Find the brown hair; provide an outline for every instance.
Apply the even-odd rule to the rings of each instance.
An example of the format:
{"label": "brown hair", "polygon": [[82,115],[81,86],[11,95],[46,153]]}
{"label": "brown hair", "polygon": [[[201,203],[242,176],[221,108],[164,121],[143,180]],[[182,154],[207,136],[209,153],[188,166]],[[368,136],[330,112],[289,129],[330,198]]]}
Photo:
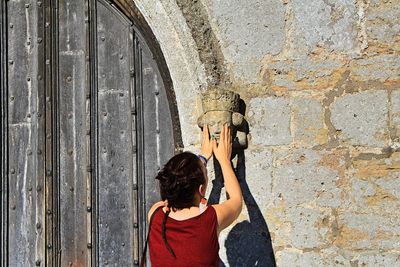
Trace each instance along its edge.
{"label": "brown hair", "polygon": [[201,185],[205,183],[205,176],[202,169],[203,163],[198,156],[190,152],[183,152],[172,157],[157,174],[156,179],[159,180],[160,194],[163,201],[168,200],[168,208],[163,218],[162,231],[162,235],[165,245],[173,256],[176,257],[166,238],[166,223],[170,210],[171,209],[175,211],[179,209],[194,207],[195,194],[199,187]]}

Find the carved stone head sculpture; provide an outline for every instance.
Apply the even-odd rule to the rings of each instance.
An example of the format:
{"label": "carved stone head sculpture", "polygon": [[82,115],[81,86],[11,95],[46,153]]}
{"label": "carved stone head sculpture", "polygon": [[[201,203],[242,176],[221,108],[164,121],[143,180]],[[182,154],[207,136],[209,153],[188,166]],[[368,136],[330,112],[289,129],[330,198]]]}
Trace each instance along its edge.
{"label": "carved stone head sculpture", "polygon": [[215,89],[210,89],[203,93],[201,97],[202,102],[203,114],[198,119],[198,125],[201,129],[205,123],[209,126],[210,134],[215,136],[219,140],[220,131],[224,123],[228,123],[228,125],[231,129],[232,134],[234,138],[233,146],[236,148],[247,148],[247,139],[245,127],[246,123],[243,115],[239,113],[240,97],[237,93],[229,90]]}

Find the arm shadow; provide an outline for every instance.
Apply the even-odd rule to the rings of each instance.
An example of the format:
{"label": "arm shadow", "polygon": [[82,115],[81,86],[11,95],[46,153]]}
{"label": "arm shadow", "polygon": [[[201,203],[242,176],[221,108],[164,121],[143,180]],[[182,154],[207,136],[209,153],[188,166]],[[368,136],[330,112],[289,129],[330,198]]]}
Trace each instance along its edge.
{"label": "arm shadow", "polygon": [[[275,258],[270,235],[267,224],[261,212],[259,207],[251,193],[246,180],[246,168],[244,150],[239,150],[236,155],[237,157],[237,165],[235,169],[241,188],[245,204],[247,208],[249,216],[249,220],[243,221],[235,225],[229,233],[225,242],[228,262],[230,267],[247,266],[276,266]],[[208,204],[214,204],[219,203],[222,187],[224,186],[222,172],[218,162],[214,159],[215,177],[210,194]],[[220,266],[226,266],[222,261]]]}

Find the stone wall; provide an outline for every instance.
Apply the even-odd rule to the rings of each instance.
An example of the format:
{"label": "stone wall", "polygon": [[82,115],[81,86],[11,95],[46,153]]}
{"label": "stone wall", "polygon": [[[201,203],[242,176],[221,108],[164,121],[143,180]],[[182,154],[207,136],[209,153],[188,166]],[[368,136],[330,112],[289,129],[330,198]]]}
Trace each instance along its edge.
{"label": "stone wall", "polygon": [[196,124],[196,117],[202,112],[198,101],[193,105],[193,99],[210,86],[226,87],[239,93],[247,105],[245,114],[250,126],[249,147],[237,162],[242,185],[246,191],[246,206],[236,223],[222,233],[220,238],[221,256],[226,266],[265,266],[268,261],[267,256],[269,233],[278,266],[400,266],[400,35],[400,0],[245,0],[135,0],[159,41],[171,73],[176,93],[185,149],[198,151],[201,135]]}

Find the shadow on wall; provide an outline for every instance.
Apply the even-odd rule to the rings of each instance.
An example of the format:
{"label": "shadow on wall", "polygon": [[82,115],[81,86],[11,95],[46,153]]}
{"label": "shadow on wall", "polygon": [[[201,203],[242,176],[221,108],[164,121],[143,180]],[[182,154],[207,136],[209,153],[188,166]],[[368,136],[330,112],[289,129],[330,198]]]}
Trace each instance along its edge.
{"label": "shadow on wall", "polygon": [[[233,267],[240,266],[276,266],[276,264],[271,239],[267,224],[256,202],[249,189],[246,179],[246,168],[244,150],[237,151],[237,165],[235,171],[239,181],[243,195],[244,201],[249,214],[249,221],[246,220],[235,225],[229,233],[227,238],[225,244],[229,266]],[[218,203],[220,198],[221,192],[223,185],[223,178],[221,169],[218,162],[214,160],[215,178],[208,202],[210,205]],[[219,266],[226,266],[223,262]]]}

